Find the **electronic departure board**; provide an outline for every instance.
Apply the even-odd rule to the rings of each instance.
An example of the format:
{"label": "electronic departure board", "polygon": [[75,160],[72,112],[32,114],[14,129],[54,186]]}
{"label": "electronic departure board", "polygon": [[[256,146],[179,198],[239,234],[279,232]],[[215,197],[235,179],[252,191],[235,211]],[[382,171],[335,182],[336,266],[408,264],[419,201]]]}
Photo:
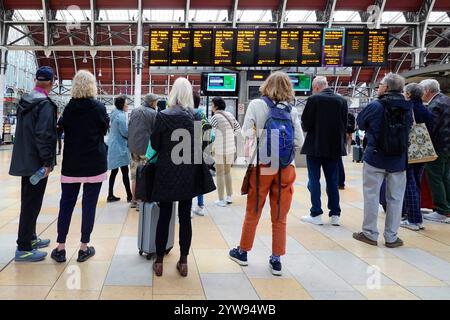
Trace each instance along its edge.
{"label": "electronic departure board", "polygon": [[303,30],[301,39],[300,64],[302,66],[321,66],[322,56],[322,41],[323,29],[310,29],[308,30]]}
{"label": "electronic departure board", "polygon": [[152,29],[150,32],[150,37],[149,60],[149,64],[155,66],[165,66],[169,64],[169,56],[170,34],[170,30],[160,30],[162,29],[156,30]]}
{"label": "electronic departure board", "polygon": [[295,29],[289,30],[280,30],[279,41],[279,65],[293,66],[298,65],[299,57],[300,35],[300,29]]}
{"label": "electronic departure board", "polygon": [[388,42],[389,38],[388,30],[383,29],[381,30],[367,30],[367,53],[366,58],[365,65],[370,66],[386,66],[387,62]]}
{"label": "electronic departure board", "polygon": [[255,64],[256,49],[256,45],[257,37],[256,30],[252,29],[246,30],[237,30],[236,35],[236,57],[235,64],[238,66],[251,66]]}
{"label": "electronic departure board", "polygon": [[192,64],[195,66],[207,66],[212,64],[212,53],[213,33],[211,29],[204,29],[206,30],[198,29],[194,29],[192,35]]}
{"label": "electronic departure board", "polygon": [[257,30],[258,36],[258,44],[257,48],[258,48],[257,60],[256,65],[273,65],[277,64],[277,52],[278,34],[278,30],[274,29],[270,30],[269,28],[265,30]]}
{"label": "electronic departure board", "polygon": [[366,32],[364,29],[347,29],[345,35],[345,43],[344,66],[360,66],[364,65],[365,56],[367,51],[367,47],[366,45],[367,41]]}
{"label": "electronic departure board", "polygon": [[255,28],[225,29],[202,28],[150,29],[149,50],[149,66],[229,66],[245,67],[260,66],[291,66],[318,67],[361,66],[378,67],[386,66],[388,62],[389,33],[388,29],[351,29],[335,28],[313,29],[261,29]]}
{"label": "electronic departure board", "polygon": [[344,29],[330,28],[325,28],[323,36],[323,45],[322,62],[322,66],[333,67],[338,67],[343,66],[344,42]]}
{"label": "electronic departure board", "polygon": [[234,49],[235,31],[230,29],[229,30],[224,29],[220,30],[214,30],[214,46],[213,65],[234,65]]}
{"label": "electronic departure board", "polygon": [[187,29],[181,29],[179,30],[172,30],[171,50],[171,54],[170,65],[191,65],[191,30]]}

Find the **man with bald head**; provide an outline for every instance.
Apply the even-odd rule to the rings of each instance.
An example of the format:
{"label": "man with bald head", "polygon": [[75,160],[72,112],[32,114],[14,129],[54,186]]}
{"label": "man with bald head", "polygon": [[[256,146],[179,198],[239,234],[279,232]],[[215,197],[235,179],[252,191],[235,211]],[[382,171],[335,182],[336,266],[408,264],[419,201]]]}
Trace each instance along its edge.
{"label": "man with bald head", "polygon": [[345,138],[345,134],[347,126],[347,119],[348,107],[346,99],[334,93],[334,91],[328,87],[328,83],[326,77],[317,76],[313,81],[312,87],[313,91],[313,95],[309,97],[302,115],[302,125],[303,129],[307,134],[301,153],[307,155],[308,179],[308,188],[311,194],[311,205],[310,214],[301,218],[303,222],[311,223],[317,225],[323,225],[322,217],[320,176],[322,167],[326,180],[330,221],[332,225],[339,226],[339,220],[341,211],[338,184],[338,164],[341,157],[346,155]]}

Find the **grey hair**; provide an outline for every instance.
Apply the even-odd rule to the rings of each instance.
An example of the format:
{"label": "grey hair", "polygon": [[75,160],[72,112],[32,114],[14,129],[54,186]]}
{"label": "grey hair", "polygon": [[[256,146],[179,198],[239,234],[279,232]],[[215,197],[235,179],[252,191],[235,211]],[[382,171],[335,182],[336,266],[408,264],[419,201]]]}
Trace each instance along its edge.
{"label": "grey hair", "polygon": [[436,93],[440,92],[440,85],[438,81],[434,79],[425,79],[420,82],[420,85],[422,85],[424,89],[430,92],[431,93]]}
{"label": "grey hair", "polygon": [[154,101],[160,100],[159,99],[159,98],[156,94],[150,93],[148,94],[146,94],[144,98],[144,102],[148,104],[149,105]]}
{"label": "grey hair", "polygon": [[393,73],[387,73],[383,79],[382,78],[381,84],[386,84],[390,91],[400,92],[403,91],[405,84],[405,78],[397,74]]}
{"label": "grey hair", "polygon": [[424,92],[424,88],[421,84],[415,83],[410,83],[405,86],[404,91],[410,94],[411,99],[422,99]]}
{"label": "grey hair", "polygon": [[171,108],[177,105],[185,109],[194,107],[193,96],[193,91],[191,83],[185,78],[179,76],[175,81],[169,94],[168,101],[168,107]]}
{"label": "grey hair", "polygon": [[317,86],[321,88],[325,88],[328,87],[328,82],[326,77],[324,76],[316,76],[314,79],[315,82]]}

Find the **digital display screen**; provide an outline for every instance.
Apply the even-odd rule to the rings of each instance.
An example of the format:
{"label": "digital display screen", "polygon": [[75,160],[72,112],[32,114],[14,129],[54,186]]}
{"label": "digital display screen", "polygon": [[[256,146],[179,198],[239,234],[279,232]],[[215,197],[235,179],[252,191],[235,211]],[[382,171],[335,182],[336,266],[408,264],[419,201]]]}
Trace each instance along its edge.
{"label": "digital display screen", "polygon": [[258,57],[256,65],[273,65],[277,64],[277,54],[278,30],[258,30]]}
{"label": "digital display screen", "polygon": [[300,36],[300,29],[295,29],[293,30],[280,30],[279,56],[279,65],[298,65],[299,58]]}
{"label": "digital display screen", "polygon": [[169,64],[169,56],[170,34],[170,30],[157,30],[151,29],[150,31],[149,60],[149,64],[155,66],[165,66]]}
{"label": "digital display screen", "polygon": [[291,80],[291,82],[293,86],[293,90],[296,91],[302,91],[300,92],[310,91],[312,82],[311,77],[310,75],[295,73],[289,73],[288,75]]}
{"label": "digital display screen", "polygon": [[236,74],[228,73],[209,73],[207,76],[207,91],[211,91],[212,92],[216,91],[221,92],[232,92],[236,91],[237,81],[237,76]]}
{"label": "digital display screen", "polygon": [[234,60],[233,58],[234,54],[234,46],[235,30],[214,30],[214,58],[213,65],[234,65]]}
{"label": "digital display screen", "polygon": [[170,65],[191,65],[191,29],[182,29],[180,30],[172,30],[171,49],[171,54]]}
{"label": "digital display screen", "polygon": [[303,30],[302,34],[301,45],[300,65],[305,66],[321,66],[322,58],[322,41],[323,29],[311,29],[309,30]]}
{"label": "digital display screen", "polygon": [[212,64],[212,52],[213,34],[212,30],[204,30],[194,29],[192,35],[192,39],[193,43],[192,48],[192,64],[195,66],[208,66]]}
{"label": "digital display screen", "polygon": [[344,42],[344,29],[330,28],[325,28],[323,38],[323,45],[322,62],[322,66],[326,66],[337,67],[343,66]]}
{"label": "digital display screen", "polygon": [[254,65],[255,61],[256,43],[256,30],[249,29],[247,30],[237,30],[236,35],[236,59],[235,64],[241,66],[249,66]]}
{"label": "digital display screen", "polygon": [[347,29],[345,37],[345,43],[344,66],[360,66],[364,65],[364,61],[366,49],[366,42],[367,38],[365,30],[361,29]]}
{"label": "digital display screen", "polygon": [[389,36],[387,29],[379,29],[375,30],[367,30],[368,37],[367,38],[368,43],[367,44],[367,54],[365,64],[368,66],[385,66],[387,63],[387,56]]}

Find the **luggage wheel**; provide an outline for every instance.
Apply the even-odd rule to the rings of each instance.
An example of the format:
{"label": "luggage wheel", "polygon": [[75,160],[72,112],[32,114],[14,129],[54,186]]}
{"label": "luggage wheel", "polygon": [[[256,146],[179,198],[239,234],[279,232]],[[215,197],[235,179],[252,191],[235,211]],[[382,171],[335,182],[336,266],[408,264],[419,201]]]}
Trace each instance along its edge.
{"label": "luggage wheel", "polygon": [[153,258],[153,254],[147,254],[146,257],[147,260],[151,260]]}
{"label": "luggage wheel", "polygon": [[140,257],[141,256],[143,255],[143,251],[140,250],[139,253]]}
{"label": "luggage wheel", "polygon": [[166,255],[168,255],[172,249],[174,247],[169,247],[171,248],[168,248],[165,252]]}

